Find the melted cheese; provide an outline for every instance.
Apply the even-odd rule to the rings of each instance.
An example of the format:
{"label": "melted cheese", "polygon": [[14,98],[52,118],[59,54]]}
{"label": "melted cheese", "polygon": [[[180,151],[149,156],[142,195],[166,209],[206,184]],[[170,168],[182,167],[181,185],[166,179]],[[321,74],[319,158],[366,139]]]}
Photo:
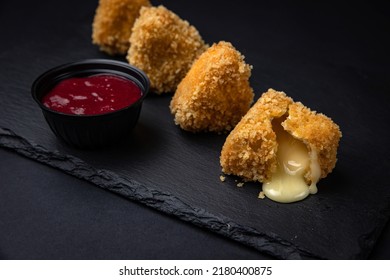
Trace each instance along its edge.
{"label": "melted cheese", "polygon": [[[278,122],[273,128],[277,135],[278,146],[277,157],[277,170],[272,176],[271,180],[263,184],[263,193],[269,198],[275,201],[285,203],[295,202],[304,199],[310,194],[315,194],[317,190],[316,184],[320,178],[321,170],[317,160],[317,155],[314,149],[309,154],[309,152],[305,144],[296,139],[284,130],[280,123],[281,119]],[[303,176],[310,170],[312,184],[308,186]]]}

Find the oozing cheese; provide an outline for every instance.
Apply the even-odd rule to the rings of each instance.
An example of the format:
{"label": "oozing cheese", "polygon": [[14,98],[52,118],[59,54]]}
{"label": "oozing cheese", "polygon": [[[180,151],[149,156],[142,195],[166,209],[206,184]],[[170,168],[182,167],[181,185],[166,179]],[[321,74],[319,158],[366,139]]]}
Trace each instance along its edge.
{"label": "oozing cheese", "polygon": [[[310,194],[315,194],[317,191],[316,183],[318,182],[321,172],[317,159],[317,155],[314,149],[309,152],[305,144],[296,139],[283,129],[278,120],[275,126],[274,124],[274,130],[277,135],[278,148],[277,153],[277,170],[272,176],[271,180],[263,184],[263,191],[267,197],[277,202],[288,203],[298,201],[304,199]],[[304,175],[310,169],[311,182],[312,182],[310,186],[305,182]]]}

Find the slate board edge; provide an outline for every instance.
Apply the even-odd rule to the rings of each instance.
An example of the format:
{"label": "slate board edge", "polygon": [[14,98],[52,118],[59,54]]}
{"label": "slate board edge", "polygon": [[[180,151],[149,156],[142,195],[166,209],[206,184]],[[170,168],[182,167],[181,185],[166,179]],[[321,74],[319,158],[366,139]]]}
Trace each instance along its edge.
{"label": "slate board edge", "polygon": [[115,173],[108,170],[97,169],[89,165],[80,159],[69,155],[63,155],[56,151],[50,151],[39,145],[35,144],[16,134],[11,129],[0,127],[0,147],[13,151],[21,155],[62,171],[77,178],[85,180],[99,187],[120,195],[128,199],[133,200],[155,209],[176,217],[182,220],[217,233],[280,259],[320,259],[322,258],[281,238],[277,234],[260,232],[253,228],[241,225],[221,215],[216,215],[203,209],[190,206],[171,194],[154,189],[144,185],[142,183],[119,176]]}

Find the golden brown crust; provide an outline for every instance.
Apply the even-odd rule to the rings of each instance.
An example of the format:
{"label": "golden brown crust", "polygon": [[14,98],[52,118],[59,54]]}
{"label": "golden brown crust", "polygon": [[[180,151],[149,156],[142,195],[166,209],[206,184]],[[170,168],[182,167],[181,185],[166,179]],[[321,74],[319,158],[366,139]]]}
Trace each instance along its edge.
{"label": "golden brown crust", "polygon": [[[264,93],[237,125],[227,138],[221,152],[220,162],[224,173],[240,176],[247,180],[264,182],[269,180],[276,169],[277,163],[276,153],[278,145],[276,139],[276,135],[272,126],[272,122],[273,118],[288,117],[282,122],[282,126],[295,138],[303,141],[308,148],[309,152],[315,150],[317,154],[322,178],[332,171],[335,165],[338,145],[341,134],[338,126],[329,118],[322,114],[317,114],[298,102],[294,103],[292,99],[286,96],[285,93],[269,89],[268,92]],[[306,173],[306,180],[310,181]]]}
{"label": "golden brown crust", "polygon": [[111,55],[120,54],[126,54],[130,45],[129,40],[133,24],[139,15],[139,11],[142,6],[151,6],[149,0],[100,0],[95,15],[92,27],[93,27],[92,38],[93,43],[100,46],[100,49]]}
{"label": "golden brown crust", "polygon": [[283,116],[287,112],[288,106],[292,103],[292,99],[288,97],[282,92],[278,92],[272,89],[270,89],[258,100],[231,132],[227,138],[222,149],[220,160],[223,172],[227,174],[233,174],[241,177],[247,180],[260,181],[262,182],[269,179],[273,171],[276,171],[276,154],[277,148],[276,135],[272,127],[272,119]]}
{"label": "golden brown crust", "polygon": [[289,116],[282,124],[286,131],[287,131],[296,138],[302,140],[306,145],[309,151],[314,150],[316,151],[318,157],[318,161],[321,168],[321,178],[325,177],[334,169],[337,159],[337,152],[339,141],[342,135],[338,125],[325,115],[312,111],[301,103],[299,102],[292,104],[289,108]]}
{"label": "golden brown crust", "polygon": [[249,84],[249,80],[251,73],[251,66],[244,62],[244,58],[230,43],[222,41],[206,50],[194,63],[190,70],[185,77],[180,83],[171,102],[170,107],[172,113],[175,117],[175,123],[185,130],[195,132],[203,131],[224,132],[229,131],[239,122],[241,118],[248,110],[253,100],[253,91]]}
{"label": "golden brown crust", "polygon": [[157,7],[145,7],[140,10],[140,17],[135,21],[130,39],[130,46],[127,57],[128,62],[143,70],[148,76],[151,83],[151,90],[159,94],[166,92],[174,92],[177,86],[189,70],[193,62],[207,47],[195,27],[191,25],[169,10],[162,6]]}

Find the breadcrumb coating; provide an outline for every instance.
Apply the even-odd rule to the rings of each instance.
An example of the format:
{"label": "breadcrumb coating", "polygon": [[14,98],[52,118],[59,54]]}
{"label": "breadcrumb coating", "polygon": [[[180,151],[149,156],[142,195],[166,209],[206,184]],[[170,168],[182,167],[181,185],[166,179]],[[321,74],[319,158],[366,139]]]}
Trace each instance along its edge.
{"label": "breadcrumb coating", "polygon": [[[321,178],[325,177],[331,172],[335,165],[339,141],[342,136],[338,126],[329,118],[322,114],[318,114],[306,107],[300,102],[295,102],[283,92],[280,92],[270,89],[264,93],[237,125],[227,138],[221,152],[220,161],[223,173],[236,175],[250,181],[268,182],[277,168],[277,154],[278,144],[276,140],[276,134],[272,125],[272,120],[276,118],[287,118],[281,123],[283,128],[294,137],[302,141],[307,147],[309,152],[315,150],[317,154],[319,163],[321,170]],[[305,177],[306,181],[310,184],[310,170],[307,170]]]}
{"label": "breadcrumb coating", "polygon": [[143,7],[140,12],[140,17],[135,21],[130,39],[130,46],[127,57],[128,62],[143,70],[149,77],[151,84],[151,90],[158,94],[175,91],[179,83],[184,77],[190,68],[194,60],[208,47],[204,42],[196,28],[163,6],[156,7]]}
{"label": "breadcrumb coating", "polygon": [[250,86],[249,81],[251,73],[251,66],[244,62],[244,56],[233,47],[231,43],[222,41],[217,44],[214,44],[201,55],[194,63],[190,70],[185,77],[180,83],[174,95],[170,105],[171,112],[174,116],[175,123],[185,130],[195,132],[203,131],[222,132],[226,132],[231,130],[236,125],[249,109],[254,97],[253,90]]}
{"label": "breadcrumb coating", "polygon": [[[307,147],[309,152],[314,149],[317,153],[319,164],[321,168],[321,178],[325,177],[332,171],[336,164],[337,158],[337,152],[339,140],[342,136],[338,126],[329,118],[323,114],[312,111],[301,103],[298,102],[293,104],[289,108],[288,117],[282,124],[285,130],[289,132],[294,137],[301,140]],[[309,180],[308,175],[305,179]]]}
{"label": "breadcrumb coating", "polygon": [[144,6],[151,6],[149,0],[100,0],[95,15],[92,27],[93,27],[92,38],[93,43],[99,46],[101,50],[111,55],[120,54],[126,54],[130,45],[129,40],[133,24],[138,17],[140,8]]}

